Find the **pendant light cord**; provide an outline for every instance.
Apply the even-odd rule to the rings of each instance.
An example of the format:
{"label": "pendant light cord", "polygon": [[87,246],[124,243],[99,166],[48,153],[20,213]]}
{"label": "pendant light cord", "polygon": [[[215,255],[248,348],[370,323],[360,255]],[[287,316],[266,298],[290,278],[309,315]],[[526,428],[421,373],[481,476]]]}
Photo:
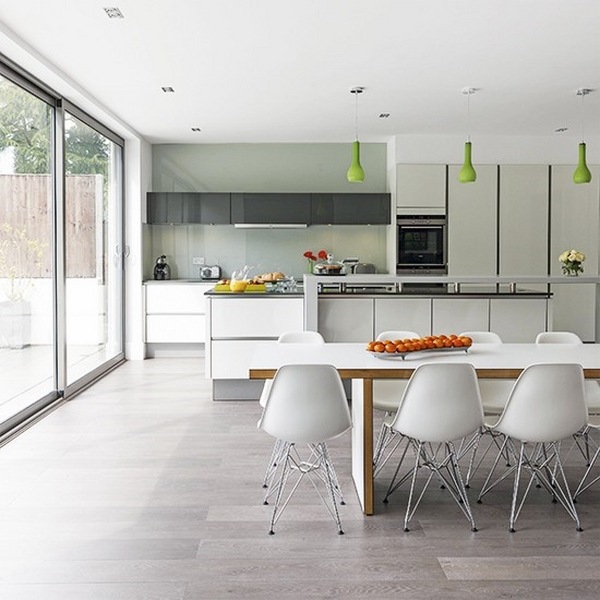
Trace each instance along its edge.
{"label": "pendant light cord", "polygon": [[470,142],[470,97],[472,92],[470,90],[466,92],[467,94],[467,142]]}
{"label": "pendant light cord", "polygon": [[581,90],[581,103],[580,110],[581,132],[581,142],[584,143],[584,100],[586,93],[584,90]]}

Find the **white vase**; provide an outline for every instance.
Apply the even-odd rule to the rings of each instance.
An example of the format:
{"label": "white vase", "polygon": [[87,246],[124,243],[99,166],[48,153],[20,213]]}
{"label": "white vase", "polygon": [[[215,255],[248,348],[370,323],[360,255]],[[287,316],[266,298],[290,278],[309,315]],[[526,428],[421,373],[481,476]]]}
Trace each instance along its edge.
{"label": "white vase", "polygon": [[31,334],[31,305],[29,301],[23,300],[17,301],[8,301],[0,302],[0,347],[5,348],[20,349],[30,344]]}

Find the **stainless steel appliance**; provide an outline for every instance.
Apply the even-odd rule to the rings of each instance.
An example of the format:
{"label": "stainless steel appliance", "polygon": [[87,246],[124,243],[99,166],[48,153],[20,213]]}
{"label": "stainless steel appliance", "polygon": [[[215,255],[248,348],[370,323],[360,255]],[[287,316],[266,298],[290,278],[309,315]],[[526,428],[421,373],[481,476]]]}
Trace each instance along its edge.
{"label": "stainless steel appliance", "polygon": [[204,266],[200,268],[199,275],[202,280],[219,280],[221,277],[221,267],[217,265],[213,265],[211,266]]}
{"label": "stainless steel appliance", "polygon": [[154,280],[171,280],[171,270],[166,260],[166,255],[162,255],[157,258],[153,273]]}
{"label": "stainless steel appliance", "polygon": [[433,216],[418,215],[414,216],[397,216],[397,262],[396,271],[398,275],[406,275],[410,274],[423,275],[429,274],[436,275],[443,275],[447,273],[447,220],[445,216],[437,215]]}

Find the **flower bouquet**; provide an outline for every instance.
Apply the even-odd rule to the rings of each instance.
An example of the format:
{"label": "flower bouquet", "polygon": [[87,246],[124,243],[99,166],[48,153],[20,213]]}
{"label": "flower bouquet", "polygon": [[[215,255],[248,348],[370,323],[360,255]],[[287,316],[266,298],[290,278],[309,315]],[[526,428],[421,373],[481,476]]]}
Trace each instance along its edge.
{"label": "flower bouquet", "polygon": [[327,251],[323,250],[318,251],[316,256],[311,250],[304,252],[303,256],[308,260],[308,272],[312,274],[314,267],[314,263],[318,260],[326,260],[328,255]]}
{"label": "flower bouquet", "polygon": [[565,275],[572,276],[577,276],[584,271],[582,263],[585,259],[585,254],[577,250],[572,249],[564,251],[559,257],[559,260],[562,264],[562,270]]}

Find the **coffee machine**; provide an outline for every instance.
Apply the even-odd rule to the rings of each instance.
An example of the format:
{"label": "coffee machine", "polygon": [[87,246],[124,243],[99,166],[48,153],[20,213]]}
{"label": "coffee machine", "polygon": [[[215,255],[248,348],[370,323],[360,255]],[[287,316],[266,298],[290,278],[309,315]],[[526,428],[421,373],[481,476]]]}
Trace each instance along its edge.
{"label": "coffee machine", "polygon": [[154,269],[154,280],[171,280],[171,270],[166,260],[166,255],[162,255],[156,259],[156,263]]}

